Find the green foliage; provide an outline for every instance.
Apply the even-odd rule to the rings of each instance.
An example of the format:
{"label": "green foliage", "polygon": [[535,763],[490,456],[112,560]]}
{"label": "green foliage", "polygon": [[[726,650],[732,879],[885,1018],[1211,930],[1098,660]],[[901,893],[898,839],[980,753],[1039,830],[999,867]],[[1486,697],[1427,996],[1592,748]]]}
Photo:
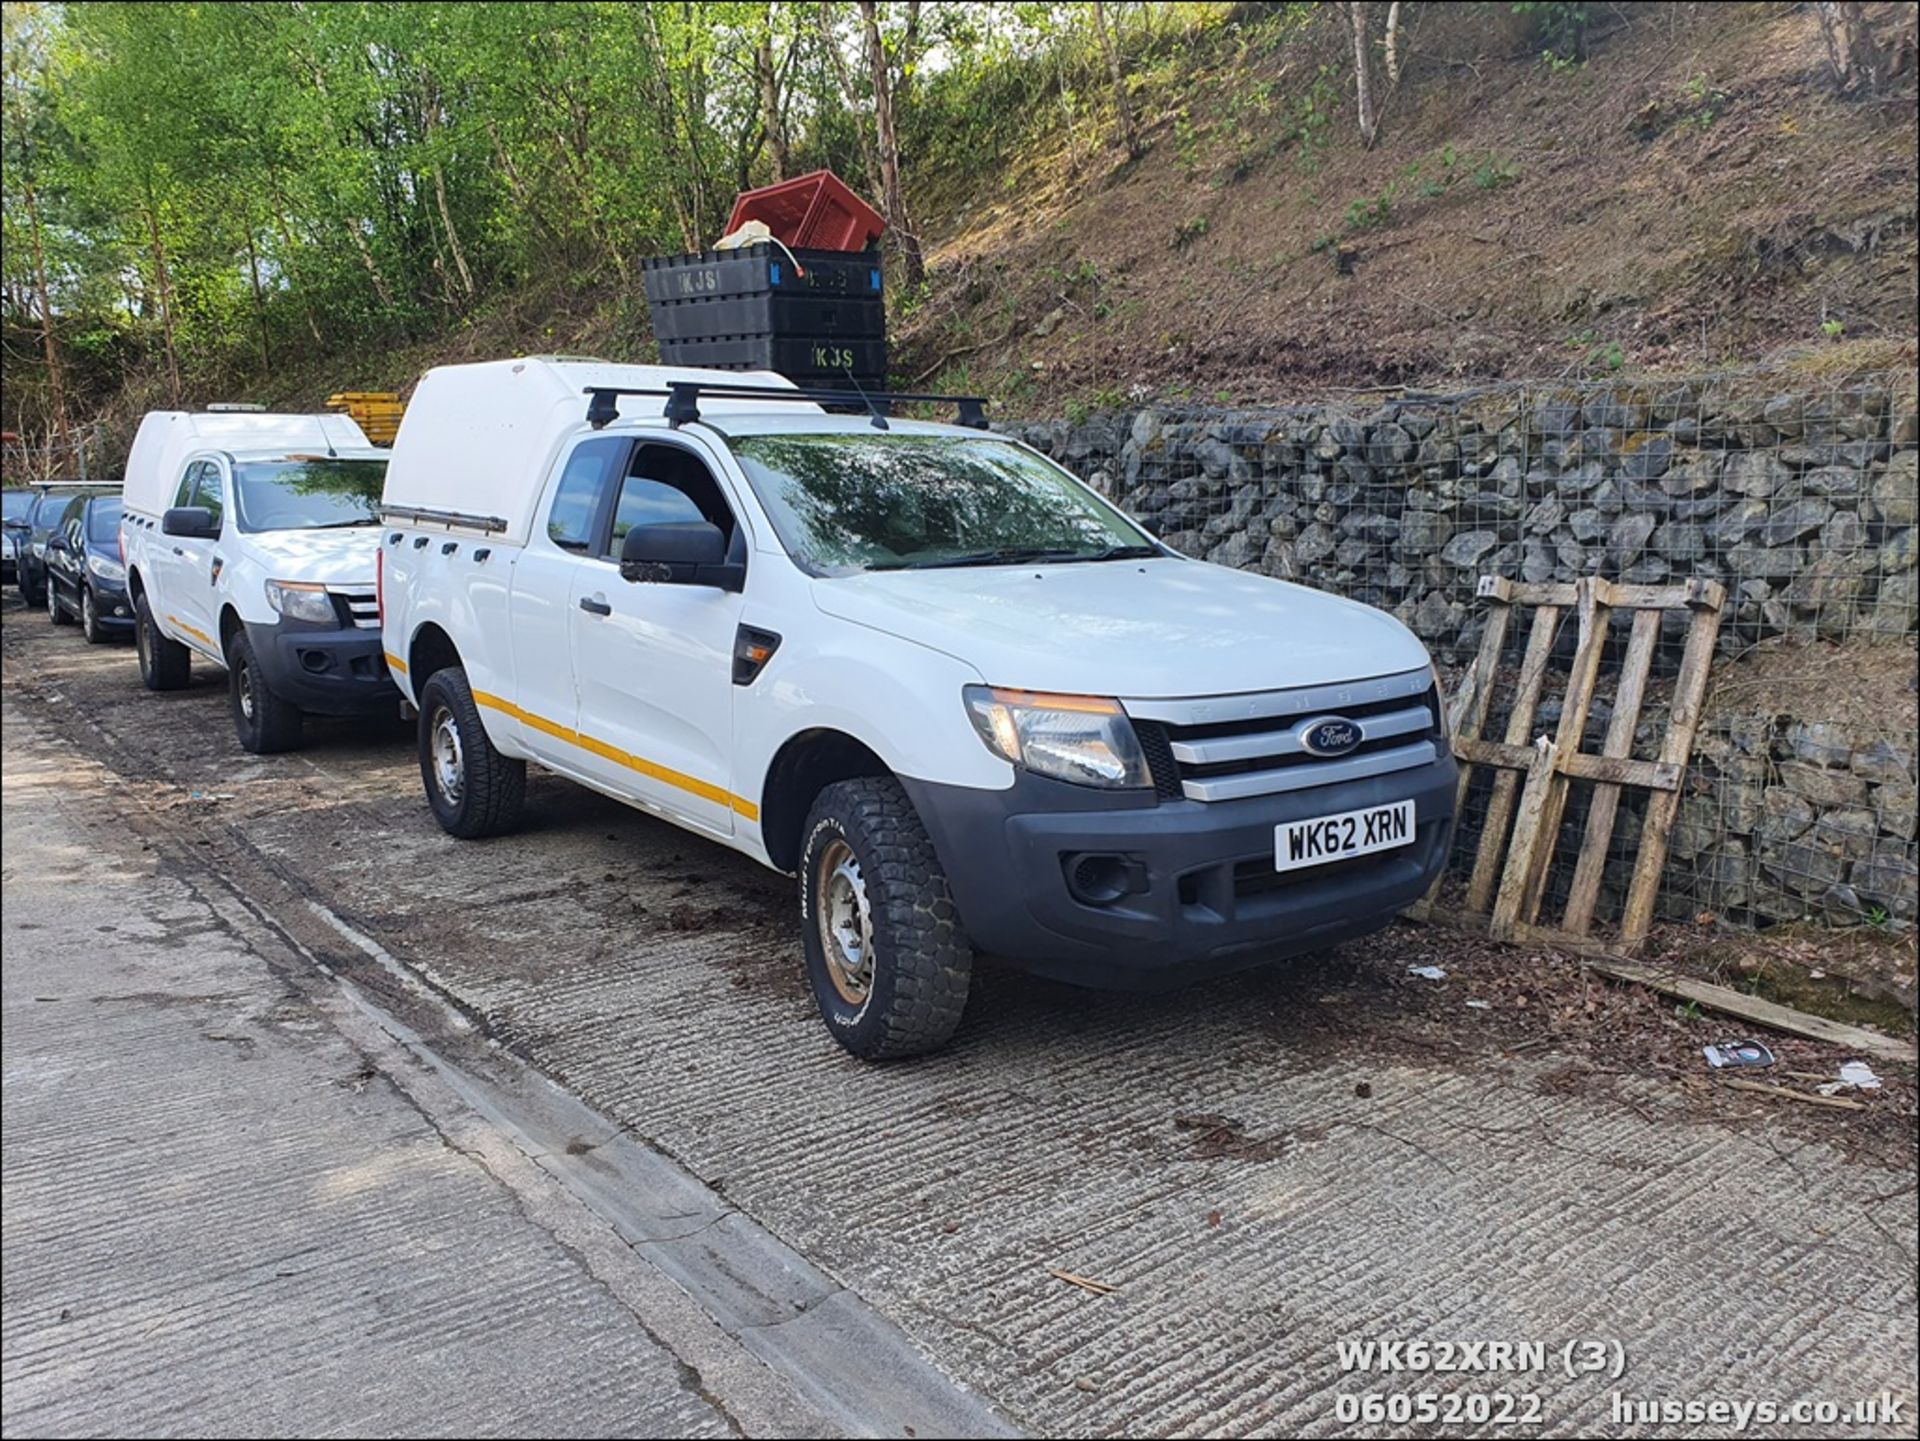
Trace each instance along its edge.
{"label": "green foliage", "polygon": [[1209,232],[1210,223],[1206,216],[1194,216],[1176,226],[1170,243],[1173,249],[1184,250]]}
{"label": "green foliage", "polygon": [[1826,318],[1821,321],[1820,326],[1821,333],[1829,339],[1840,339],[1845,333],[1845,323],[1837,318]]}
{"label": "green foliage", "polygon": [[1513,14],[1531,17],[1536,39],[1545,45],[1546,53],[1563,61],[1576,61],[1583,57],[1585,34],[1589,19],[1586,5],[1579,3],[1564,3],[1560,0],[1516,0],[1511,6]]}
{"label": "green foliage", "polygon": [[1705,74],[1696,74],[1690,78],[1685,87],[1686,111],[1677,123],[1680,127],[1703,131],[1711,128],[1725,108],[1730,98],[1726,92],[1713,86]]}

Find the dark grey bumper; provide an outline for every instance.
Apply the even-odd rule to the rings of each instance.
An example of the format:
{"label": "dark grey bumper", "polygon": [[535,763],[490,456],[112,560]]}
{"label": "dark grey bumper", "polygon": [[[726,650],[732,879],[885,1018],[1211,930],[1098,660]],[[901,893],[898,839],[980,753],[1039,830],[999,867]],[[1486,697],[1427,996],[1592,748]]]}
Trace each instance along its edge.
{"label": "dark grey bumper", "polygon": [[[979,790],[903,779],[947,873],[963,921],[977,949],[1056,979],[1102,988],[1155,989],[1315,950],[1378,930],[1424,893],[1445,862],[1452,829],[1457,770],[1449,755],[1426,766],[1310,790],[1224,802],[1161,801],[1139,792],[1106,793],[1022,774],[1008,791]],[[1276,825],[1410,799],[1416,802],[1416,836],[1410,845],[1322,867],[1276,874],[1273,864]],[[1087,851],[1128,857],[1127,883],[1136,888],[1108,904],[1088,904],[1068,884],[1069,859]]]}
{"label": "dark grey bumper", "polygon": [[397,711],[399,696],[385,663],[380,632],[356,628],[337,630],[281,624],[247,624],[247,633],[260,672],[269,689],[311,714],[343,716],[371,715]]}

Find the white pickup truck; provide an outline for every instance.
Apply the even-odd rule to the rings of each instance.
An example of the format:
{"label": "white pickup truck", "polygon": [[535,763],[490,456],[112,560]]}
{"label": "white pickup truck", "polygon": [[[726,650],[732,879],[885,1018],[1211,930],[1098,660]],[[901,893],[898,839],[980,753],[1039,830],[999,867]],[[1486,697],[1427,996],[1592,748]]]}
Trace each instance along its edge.
{"label": "white pickup truck", "polygon": [[1447,854],[1457,784],[1430,659],[1414,635],[1378,609],[1176,555],[1089,488],[1029,448],[984,431],[973,401],[956,426],[827,412],[779,377],[533,358],[431,370],[407,408],[386,480],[380,610],[388,665],[419,710],[419,758],[429,806],[452,835],[486,837],[516,825],[529,760],[797,876],[806,969],[829,1030],[855,1055],[876,1059],[937,1048],[959,1023],[975,951],[1080,984],[1149,989],[1329,945],[1379,929],[1428,888]]}
{"label": "white pickup truck", "polygon": [[122,541],[141,677],[150,691],[185,687],[194,655],[228,671],[230,706],[240,744],[256,754],[291,749],[301,742],[304,713],[335,715],[397,714],[400,702],[382,659],[374,585],[377,508],[388,452],[374,449],[352,419],[337,415],[279,415],[245,411],[169,412],[145,415],[129,456],[123,492]]}

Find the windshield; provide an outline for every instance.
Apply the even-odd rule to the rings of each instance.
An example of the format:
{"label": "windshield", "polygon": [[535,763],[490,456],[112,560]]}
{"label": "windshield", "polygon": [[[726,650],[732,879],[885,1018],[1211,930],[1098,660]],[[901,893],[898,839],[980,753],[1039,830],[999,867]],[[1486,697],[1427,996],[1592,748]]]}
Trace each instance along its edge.
{"label": "windshield", "polygon": [[732,446],[790,555],[817,574],[842,575],[861,571],[1051,561],[1089,561],[1160,553],[1151,537],[1077,481],[1031,452],[999,439],[852,433],[750,436],[733,439]]}
{"label": "windshield", "polygon": [[32,508],[34,498],[32,493],[24,490],[8,490],[2,493],[4,506],[4,520],[24,520]]}
{"label": "windshield", "polygon": [[342,460],[311,458],[299,460],[244,462],[235,465],[234,476],[240,528],[249,532],[377,525],[386,460]]}
{"label": "windshield", "polygon": [[117,497],[96,500],[89,508],[87,518],[87,539],[97,543],[113,542],[117,537],[121,518],[121,500]]}
{"label": "windshield", "polygon": [[36,531],[48,531],[57,523],[74,493],[70,491],[49,491],[41,493],[36,502],[31,517],[31,524]]}

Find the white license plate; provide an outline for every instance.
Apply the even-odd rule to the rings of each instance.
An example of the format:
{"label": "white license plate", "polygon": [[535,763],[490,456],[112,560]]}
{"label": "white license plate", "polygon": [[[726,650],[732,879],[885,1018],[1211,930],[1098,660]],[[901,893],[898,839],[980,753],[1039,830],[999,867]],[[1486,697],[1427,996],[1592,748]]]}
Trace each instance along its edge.
{"label": "white license plate", "polygon": [[1411,799],[1388,805],[1281,824],[1275,828],[1275,870],[1283,871],[1322,864],[1410,844],[1415,839],[1415,802]]}

